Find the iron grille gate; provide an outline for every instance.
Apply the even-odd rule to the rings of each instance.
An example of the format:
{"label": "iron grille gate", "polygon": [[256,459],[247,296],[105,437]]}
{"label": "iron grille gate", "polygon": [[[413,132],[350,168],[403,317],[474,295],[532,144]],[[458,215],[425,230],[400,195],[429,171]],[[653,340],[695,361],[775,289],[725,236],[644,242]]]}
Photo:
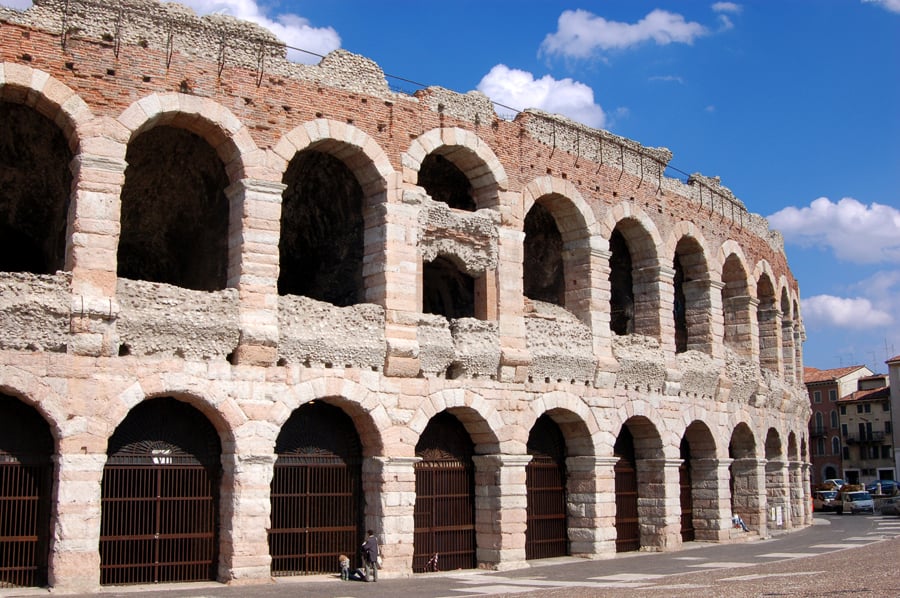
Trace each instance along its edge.
{"label": "iron grille gate", "polygon": [[414,545],[413,572],[444,570],[467,569],[476,567],[474,512],[474,484],[473,467],[460,460],[451,458],[426,459],[416,464],[416,497],[414,513]]}
{"label": "iron grille gate", "polygon": [[695,530],[693,524],[692,491],[692,479],[690,466],[688,461],[684,461],[679,467],[680,489],[681,521],[681,537],[683,542],[695,541]]}
{"label": "iron grille gate", "polygon": [[269,532],[269,545],[272,558],[272,575],[283,576],[334,572],[340,554],[347,554],[355,561],[356,549],[360,543],[360,495],[361,479],[359,462],[347,464],[341,457],[312,456],[308,457],[280,455],[275,465],[271,490],[272,512],[272,527]]}
{"label": "iron grille gate", "polygon": [[526,470],[527,502],[526,559],[548,558],[567,555],[568,549],[566,502],[565,472],[558,462],[551,457],[544,455],[534,455]]}
{"label": "iron grille gate", "polygon": [[100,584],[126,584],[215,580],[218,557],[218,489],[221,472],[219,440],[214,428],[198,410],[169,396],[139,403],[116,430],[109,442],[109,454],[101,483]]}
{"label": "iron grille gate", "polygon": [[47,580],[47,553],[49,534],[50,488],[52,467],[50,463],[26,464],[11,456],[0,454],[0,588],[10,588],[26,586],[43,586]]}
{"label": "iron grille gate", "polygon": [[621,457],[614,466],[615,478],[616,512],[616,552],[623,552],[640,550],[640,538],[638,508],[638,498],[637,475],[634,465],[627,459]]}

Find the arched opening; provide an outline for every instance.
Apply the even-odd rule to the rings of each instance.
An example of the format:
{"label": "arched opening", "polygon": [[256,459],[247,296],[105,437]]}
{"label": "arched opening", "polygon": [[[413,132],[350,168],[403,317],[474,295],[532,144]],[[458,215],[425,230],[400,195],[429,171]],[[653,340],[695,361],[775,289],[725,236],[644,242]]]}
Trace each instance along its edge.
{"label": "arched opening", "polygon": [[835,467],[829,465],[825,467],[823,475],[824,475],[823,479],[838,479],[838,473]]}
{"label": "arched opening", "polygon": [[686,352],[688,347],[688,332],[686,312],[686,298],[684,288],[685,275],[684,274],[684,269],[677,253],[674,262],[674,271],[673,284],[674,288],[673,315],[675,330],[674,338],[675,346],[675,353],[681,353]]}
{"label": "arched opening", "polygon": [[673,284],[674,288],[673,315],[675,326],[675,348],[677,353],[693,350],[707,352],[711,350],[710,328],[708,307],[709,303],[708,288],[709,277],[707,264],[702,247],[696,239],[689,237],[683,237],[678,241],[673,262],[674,274]]}
{"label": "arched opening", "polygon": [[779,521],[784,525],[789,521],[790,487],[789,481],[786,475],[786,462],[781,437],[775,428],[769,428],[764,445],[766,462],[765,469],[766,510],[770,517],[774,514],[776,518],[774,522],[777,526]]}
{"label": "arched opening", "polygon": [[0,101],[0,176],[0,271],[39,274],[52,274],[65,268],[67,219],[72,181],[70,166],[72,155],[64,135],[56,124],[30,107],[10,102]]}
{"label": "arched opening", "polygon": [[840,439],[836,436],[832,436],[832,443],[831,452],[832,456],[837,456],[841,454],[841,450]]}
{"label": "arched opening", "polygon": [[475,279],[462,271],[453,260],[443,256],[438,256],[434,260],[423,265],[423,312],[443,316],[450,319],[475,317]]}
{"label": "arched opening", "polygon": [[732,513],[738,515],[749,527],[759,529],[761,522],[759,517],[763,507],[760,503],[760,485],[758,465],[756,457],[756,443],[752,431],[745,423],[741,423],[733,431],[729,445],[729,456],[732,460],[729,470],[729,485],[731,497],[731,507]]}
{"label": "arched opening", "polygon": [[476,567],[474,468],[474,444],[462,423],[451,413],[442,410],[429,421],[416,446],[416,456],[422,460],[415,464],[416,497],[414,511],[414,541],[413,572],[421,572],[443,570],[468,569]]}
{"label": "arched opening", "polygon": [[168,284],[192,290],[211,291],[225,289],[227,280],[229,204],[224,191],[229,181],[223,164],[213,148],[201,137],[187,130],[169,126],[159,126],[142,133],[130,143],[126,156],[127,166],[121,196],[121,233],[118,249],[118,276],[129,279]]}
{"label": "arched opening", "polygon": [[197,409],[170,396],[145,401],[134,407],[110,439],[101,485],[100,580],[103,585],[200,581],[216,580],[219,527],[218,498],[221,473],[219,437],[210,423]]}
{"label": "arched opening", "polygon": [[445,203],[452,208],[467,211],[475,211],[477,207],[473,194],[472,186],[467,176],[449,159],[438,153],[430,153],[422,162],[418,176],[418,185],[424,188],[427,193],[433,200]]}
{"label": "arched opening", "polygon": [[742,357],[749,358],[751,354],[750,315],[750,298],[748,289],[747,274],[739,258],[734,254],[730,254],[726,260],[723,268],[722,277],[723,286],[721,292],[724,315],[724,343],[726,347],[732,350]]}
{"label": "arched opening", "polygon": [[693,508],[693,499],[692,495],[693,491],[691,446],[686,437],[683,437],[680,446],[680,457],[682,461],[679,467],[680,505],[681,507],[680,530],[682,542],[690,542],[695,540],[695,534]]}
{"label": "arched opening", "polygon": [[359,437],[351,418],[339,408],[321,401],[313,401],[298,408],[283,426],[276,443],[276,459],[271,487],[271,527],[269,531],[269,543],[273,576],[284,576],[329,573],[334,571],[340,554],[348,554],[354,562],[357,557],[356,549],[364,539],[364,500],[362,496],[362,450]]}
{"label": "arched opening", "polygon": [[523,283],[525,296],[531,299],[565,306],[564,264],[563,259],[563,239],[552,212],[539,203],[535,203],[526,216],[524,224],[525,239],[524,246]]}
{"label": "arched opening", "polygon": [[342,307],[353,305],[364,300],[363,262],[364,242],[363,190],[354,174],[345,163],[329,154],[313,150],[305,150],[297,154],[291,161],[283,178],[286,187],[283,194],[279,247],[280,263],[278,290],[281,295],[300,295]]}
{"label": "arched opening", "polygon": [[0,394],[0,588],[9,588],[43,586],[47,584],[47,570],[50,533],[51,492],[53,475],[52,457],[54,452],[54,443],[48,424],[35,409],[10,396]]}
{"label": "arched opening", "polygon": [[784,366],[784,375],[787,382],[793,383],[795,374],[794,351],[794,323],[791,311],[791,303],[788,295],[787,288],[783,288],[781,298],[782,331],[781,338],[781,355]]}
{"label": "arched opening", "polygon": [[626,335],[634,332],[634,294],[632,270],[632,256],[625,238],[618,226],[612,233],[609,244],[611,254],[609,279],[611,296],[610,303],[610,330],[617,335]]}
{"label": "arched opening", "polygon": [[639,550],[641,545],[638,504],[638,483],[636,463],[636,454],[633,436],[627,424],[622,429],[616,440],[613,451],[617,460],[614,466],[616,513],[615,523],[616,531],[616,552],[626,552]]}
{"label": "arched opening", "polygon": [[568,555],[567,497],[566,446],[564,437],[560,428],[548,414],[542,414],[531,429],[527,445],[528,454],[533,457],[526,468],[527,520],[526,535],[526,559],[548,558]]}
{"label": "arched opening", "polygon": [[757,311],[757,318],[759,330],[759,346],[760,366],[777,373],[780,349],[777,332],[777,313],[774,290],[771,280],[766,274],[762,274],[759,279],[757,287],[758,302]]}

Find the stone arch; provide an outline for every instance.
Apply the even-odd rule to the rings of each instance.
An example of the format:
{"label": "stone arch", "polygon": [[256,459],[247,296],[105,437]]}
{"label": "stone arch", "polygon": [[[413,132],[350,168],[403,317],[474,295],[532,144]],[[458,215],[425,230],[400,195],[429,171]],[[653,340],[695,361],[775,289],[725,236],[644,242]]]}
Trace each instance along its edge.
{"label": "stone arch", "polygon": [[643,547],[655,546],[664,541],[664,534],[660,525],[652,523],[654,517],[665,501],[666,490],[664,448],[659,429],[646,415],[632,415],[623,422],[616,437],[612,452],[617,460],[614,467],[616,506],[616,552],[625,552],[637,550]]}
{"label": "stone arch", "polygon": [[686,428],[681,440],[679,450],[681,462],[679,466],[679,500],[681,507],[681,538],[683,542],[701,540],[716,539],[720,524],[719,494],[721,490],[718,481],[718,452],[715,439],[708,425],[703,420],[693,420]]}
{"label": "stone arch", "polygon": [[779,282],[780,289],[780,301],[779,310],[781,314],[781,354],[785,380],[789,383],[793,383],[795,378],[796,372],[798,367],[795,361],[795,336],[794,332],[796,324],[792,304],[789,293],[789,288],[785,277],[783,274]]}
{"label": "stone arch", "polygon": [[[61,424],[69,419],[69,415],[59,408],[66,403],[59,394],[46,384],[43,378],[20,371],[16,373],[15,379],[10,380],[0,378],[0,393],[15,398],[34,410],[46,421],[54,442],[54,452],[62,453],[68,436]],[[0,372],[4,371],[0,367]]]}
{"label": "stone arch", "polygon": [[[776,515],[775,526],[780,519],[784,527],[791,527],[792,511],[797,502],[793,497],[790,470],[788,464],[783,438],[783,434],[773,427],[767,430],[765,442],[765,493],[767,510],[770,516],[774,511]],[[777,517],[780,510],[781,517]],[[787,449],[791,449],[789,444]]]}
{"label": "stone arch", "polygon": [[586,324],[591,323],[592,251],[596,222],[590,207],[573,185],[566,181],[547,176],[537,179],[528,184],[523,191],[523,201],[526,209],[523,224],[525,235],[524,246],[523,283],[526,296],[534,300],[544,300],[567,308]]}
{"label": "stone arch", "polygon": [[778,311],[776,290],[775,283],[776,279],[770,265],[763,260],[757,264],[754,277],[757,281],[756,289],[757,293],[757,318],[760,367],[779,373],[781,369],[781,344],[780,315]]}
{"label": "stone arch", "polygon": [[710,307],[711,282],[708,245],[700,230],[692,222],[682,221],[675,225],[665,244],[665,259],[671,259],[674,275],[673,284],[674,298],[672,311],[675,325],[675,352],[679,353],[689,350],[696,350],[708,353],[712,353],[712,313]]}
{"label": "stone arch", "polygon": [[473,197],[477,209],[496,208],[499,204],[500,198],[499,193],[508,189],[508,178],[502,163],[487,144],[473,132],[454,127],[431,129],[413,140],[407,150],[401,156],[403,182],[416,186],[423,161],[429,154],[436,153],[450,162],[466,176],[472,188]]}
{"label": "stone arch", "polygon": [[541,415],[546,414],[559,426],[565,437],[568,456],[589,456],[597,454],[593,439],[598,429],[598,425],[593,413],[583,400],[574,395],[560,391],[539,395],[530,403],[521,423],[521,428],[525,431],[530,430]]}
{"label": "stone arch", "polygon": [[724,324],[724,346],[749,360],[754,355],[753,338],[754,306],[755,282],[749,279],[746,259],[740,246],[734,240],[728,240],[723,245],[718,257],[720,278],[722,286],[721,296]]}
{"label": "stone arch", "polygon": [[[497,454],[504,448],[497,432],[505,427],[502,419],[491,403],[472,391],[464,389],[446,389],[430,395],[423,400],[408,426],[418,439],[434,415],[446,410],[456,417],[463,425],[474,443],[476,455]],[[525,445],[519,445],[518,450],[521,452]]]}
{"label": "stone arch", "polygon": [[[93,139],[84,139],[96,120],[87,104],[70,88],[44,71],[12,63],[0,63],[0,109],[4,121],[3,148],[19,148],[8,152],[4,149],[2,159],[8,168],[5,183],[8,187],[0,198],[0,270],[53,276],[59,270],[71,271],[74,267],[71,241],[77,217],[69,213],[80,205],[75,200],[75,186],[85,153],[98,149]],[[27,143],[21,136],[31,133],[32,137]]]}
{"label": "stone arch", "polygon": [[749,527],[759,529],[761,534],[766,520],[764,495],[765,479],[758,457],[758,450],[755,436],[750,426],[741,420],[733,429],[729,443],[729,456],[732,460],[729,471],[730,504],[732,513],[740,517]]}

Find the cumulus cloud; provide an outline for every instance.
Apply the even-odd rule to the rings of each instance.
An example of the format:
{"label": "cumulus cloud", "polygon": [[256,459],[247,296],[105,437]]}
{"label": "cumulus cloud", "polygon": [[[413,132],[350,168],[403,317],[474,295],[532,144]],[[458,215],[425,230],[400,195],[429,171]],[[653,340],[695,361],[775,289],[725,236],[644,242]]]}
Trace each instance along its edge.
{"label": "cumulus cloud", "polygon": [[577,121],[596,128],[604,127],[607,116],[601,106],[595,103],[593,90],[589,86],[568,78],[558,80],[548,75],[536,80],[532,73],[498,64],[491,69],[478,84],[477,89],[486,95],[493,101],[515,109],[535,108],[548,112],[560,114]]}
{"label": "cumulus cloud", "polygon": [[674,43],[692,44],[695,39],[708,33],[707,29],[699,23],[686,21],[683,16],[656,8],[639,21],[633,24],[608,20],[582,9],[564,11],[558,19],[558,28],[556,32],[547,35],[540,46],[541,53],[577,58],[587,58],[597,50],[625,49],[645,42],[652,41],[659,45]]}
{"label": "cumulus cloud", "polygon": [[768,217],[770,224],[782,232],[787,242],[807,247],[830,248],[838,259],[855,263],[900,263],[900,210],[891,206],[874,203],[866,205],[853,198],[844,198],[835,203],[824,196],[815,200],[807,207],[787,207]]}
{"label": "cumulus cloud", "polygon": [[812,327],[831,326],[849,329],[867,329],[888,326],[894,322],[891,314],[874,306],[870,300],[862,297],[848,298],[843,298],[830,295],[818,295],[801,299],[801,311],[805,324]]}
{"label": "cumulus cloud", "polygon": [[864,3],[876,4],[882,7],[891,12],[900,13],[900,0],[863,0]]}
{"label": "cumulus cloud", "polygon": [[[341,41],[336,31],[330,27],[313,27],[307,19],[295,14],[286,13],[268,17],[256,0],[177,0],[177,2],[189,6],[201,15],[216,13],[226,14],[237,18],[255,23],[269,30],[289,46],[322,55],[340,47]],[[293,61],[310,64],[318,63],[320,57],[288,48],[288,58]]]}
{"label": "cumulus cloud", "polygon": [[718,13],[718,18],[720,25],[720,30],[726,30],[733,29],[734,25],[729,15],[730,14],[739,14],[742,10],[742,6],[732,2],[717,2],[712,5],[713,12]]}

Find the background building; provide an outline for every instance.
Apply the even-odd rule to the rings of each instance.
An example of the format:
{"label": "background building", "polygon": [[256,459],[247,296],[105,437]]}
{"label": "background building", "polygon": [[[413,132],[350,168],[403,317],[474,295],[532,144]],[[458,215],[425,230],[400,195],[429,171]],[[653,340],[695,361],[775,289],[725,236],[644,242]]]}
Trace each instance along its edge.
{"label": "background building", "polygon": [[1,585],[52,585],[55,591],[91,591],[102,585],[203,580],[256,584],[282,576],[334,571],[339,553],[353,554],[368,527],[381,538],[388,576],[449,569],[522,567],[527,560],[572,554],[594,559],[629,550],[677,550],[687,541],[729,542],[734,511],[758,534],[809,524],[808,403],[803,387],[799,292],[777,234],[715,178],[694,174],[686,182],[664,176],[671,153],[533,110],[503,121],[487,97],[432,87],[408,96],[391,90],[380,67],[364,57],[336,50],[314,67],[289,63],[284,44],[259,27],[221,15],[199,18],[182,6],[152,1],[39,0],[26,13],[0,8],[0,383],[0,487],[14,509],[2,510]]}
{"label": "background building", "polygon": [[848,483],[865,484],[882,479],[889,480],[896,479],[894,466],[892,413],[889,388],[886,375],[874,375],[860,378],[857,383],[859,389],[839,399],[837,403],[840,411],[841,435],[844,440],[843,455],[843,477]]}

